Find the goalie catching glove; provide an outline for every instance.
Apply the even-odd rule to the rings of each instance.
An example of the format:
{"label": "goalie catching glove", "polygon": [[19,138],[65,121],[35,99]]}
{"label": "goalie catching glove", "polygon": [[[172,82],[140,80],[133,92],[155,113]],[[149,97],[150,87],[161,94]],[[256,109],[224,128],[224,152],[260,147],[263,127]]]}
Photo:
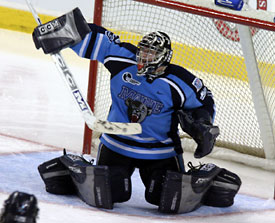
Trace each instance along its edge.
{"label": "goalie catching glove", "polygon": [[33,40],[37,49],[42,48],[45,54],[55,53],[67,47],[74,45],[83,40],[86,35],[91,31],[81,12],[78,7],[70,12],[55,19],[45,24],[40,25],[34,29],[33,36]]}
{"label": "goalie catching glove", "polygon": [[209,154],[212,150],[214,146],[216,139],[217,138],[219,134],[219,130],[218,126],[213,126],[212,121],[212,119],[207,111],[203,109],[198,109],[196,110],[178,110],[177,114],[182,130],[188,134],[194,139],[197,144],[197,147],[195,151],[194,156],[196,158],[201,158]]}

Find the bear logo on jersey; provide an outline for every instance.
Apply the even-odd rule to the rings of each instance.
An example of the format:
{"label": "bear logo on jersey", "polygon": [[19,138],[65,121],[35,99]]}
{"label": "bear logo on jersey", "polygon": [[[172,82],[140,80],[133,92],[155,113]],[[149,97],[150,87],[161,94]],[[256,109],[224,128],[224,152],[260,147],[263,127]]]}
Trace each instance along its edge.
{"label": "bear logo on jersey", "polygon": [[146,117],[152,113],[152,109],[148,107],[139,101],[133,101],[132,99],[128,98],[125,102],[125,103],[128,107],[128,116],[129,120],[133,123],[140,123],[145,120]]}

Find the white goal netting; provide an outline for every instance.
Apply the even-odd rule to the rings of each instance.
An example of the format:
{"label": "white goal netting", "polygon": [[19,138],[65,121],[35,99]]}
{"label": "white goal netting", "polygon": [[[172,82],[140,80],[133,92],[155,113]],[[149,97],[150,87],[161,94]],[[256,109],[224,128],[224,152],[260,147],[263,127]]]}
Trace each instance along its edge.
{"label": "white goal netting", "polygon": [[[144,34],[157,30],[166,32],[171,37],[174,54],[172,62],[182,66],[189,70],[202,79],[206,85],[213,93],[217,111],[216,115],[215,124],[219,126],[221,133],[217,141],[217,146],[223,147],[243,153],[259,157],[265,157],[262,139],[251,91],[250,86],[236,24],[181,11],[130,0],[103,0],[103,7],[102,26],[121,36],[121,41],[126,41],[136,44]],[[274,131],[275,127],[275,56],[274,52],[275,46],[275,32],[257,28],[251,28],[251,31],[265,99]],[[101,64],[98,71],[97,84],[95,103],[95,113],[98,118],[102,119],[106,119],[110,104],[109,81],[110,76],[105,68]],[[95,133],[93,137],[97,137]]]}

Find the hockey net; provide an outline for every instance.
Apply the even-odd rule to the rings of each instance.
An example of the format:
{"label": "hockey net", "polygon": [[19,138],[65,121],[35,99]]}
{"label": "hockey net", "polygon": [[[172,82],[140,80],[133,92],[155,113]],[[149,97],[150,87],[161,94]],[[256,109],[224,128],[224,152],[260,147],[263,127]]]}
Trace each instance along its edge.
{"label": "hockey net", "polygon": [[[215,124],[219,126],[221,132],[212,155],[253,164],[259,159],[267,161],[262,165],[273,166],[274,155],[275,89],[275,56],[272,52],[275,48],[275,26],[273,22],[274,15],[270,12],[259,10],[249,9],[239,12],[213,5],[215,0],[170,1],[144,0],[140,1],[122,0],[104,0],[96,2],[96,22],[120,36],[121,40],[137,44],[143,35],[157,30],[166,32],[171,38],[174,52],[172,63],[180,65],[189,70],[204,81],[205,85],[212,91],[216,105],[216,115]],[[109,108],[111,104],[109,84],[110,74],[103,66],[91,63],[91,75],[95,78],[93,69],[97,69],[96,85],[89,87],[88,92],[89,101],[94,108],[95,115],[101,119],[106,119]],[[249,28],[253,41],[252,48],[256,58],[256,63],[259,73],[260,90],[253,90],[250,85],[254,83],[248,73],[246,68],[251,66],[250,58],[246,61],[242,46],[238,29],[237,28],[239,23]],[[99,134],[95,132],[91,133],[86,127],[83,152],[96,152]],[[188,136],[182,133],[183,149],[188,150],[194,150],[195,144]],[[262,108],[268,122],[260,123]],[[269,143],[265,143],[263,137],[268,135]],[[90,93],[95,89],[95,97]],[[254,97],[260,94],[264,97],[260,98]],[[99,10],[102,6],[102,16]],[[257,106],[257,100],[262,102]],[[240,158],[242,153],[246,158]],[[95,79],[91,82],[95,83]]]}

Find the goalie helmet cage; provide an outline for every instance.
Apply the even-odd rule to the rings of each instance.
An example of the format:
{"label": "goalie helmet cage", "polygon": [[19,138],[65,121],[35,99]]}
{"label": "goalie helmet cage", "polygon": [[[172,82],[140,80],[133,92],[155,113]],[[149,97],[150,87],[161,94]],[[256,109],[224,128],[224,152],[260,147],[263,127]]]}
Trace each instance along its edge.
{"label": "goalie helmet cage", "polygon": [[[121,41],[126,41],[136,45],[143,35],[156,30],[167,32],[171,39],[174,53],[172,63],[180,65],[189,70],[204,81],[213,94],[216,105],[216,113],[215,124],[219,126],[221,132],[211,156],[240,162],[250,165],[275,170],[275,140],[274,133],[275,111],[275,56],[272,52],[275,48],[275,34],[274,13],[261,10],[247,8],[241,11],[236,11],[214,5],[214,0],[183,0],[179,1],[145,0],[95,0],[94,22],[112,31],[120,37]],[[90,76],[88,90],[88,100],[97,118],[106,119],[111,102],[110,97],[109,81],[110,75],[103,65],[92,61],[90,67]],[[84,137],[83,153],[96,152],[98,143],[99,133],[90,131],[86,126]],[[182,144],[185,151],[194,151],[195,143],[187,135],[183,134]]]}

